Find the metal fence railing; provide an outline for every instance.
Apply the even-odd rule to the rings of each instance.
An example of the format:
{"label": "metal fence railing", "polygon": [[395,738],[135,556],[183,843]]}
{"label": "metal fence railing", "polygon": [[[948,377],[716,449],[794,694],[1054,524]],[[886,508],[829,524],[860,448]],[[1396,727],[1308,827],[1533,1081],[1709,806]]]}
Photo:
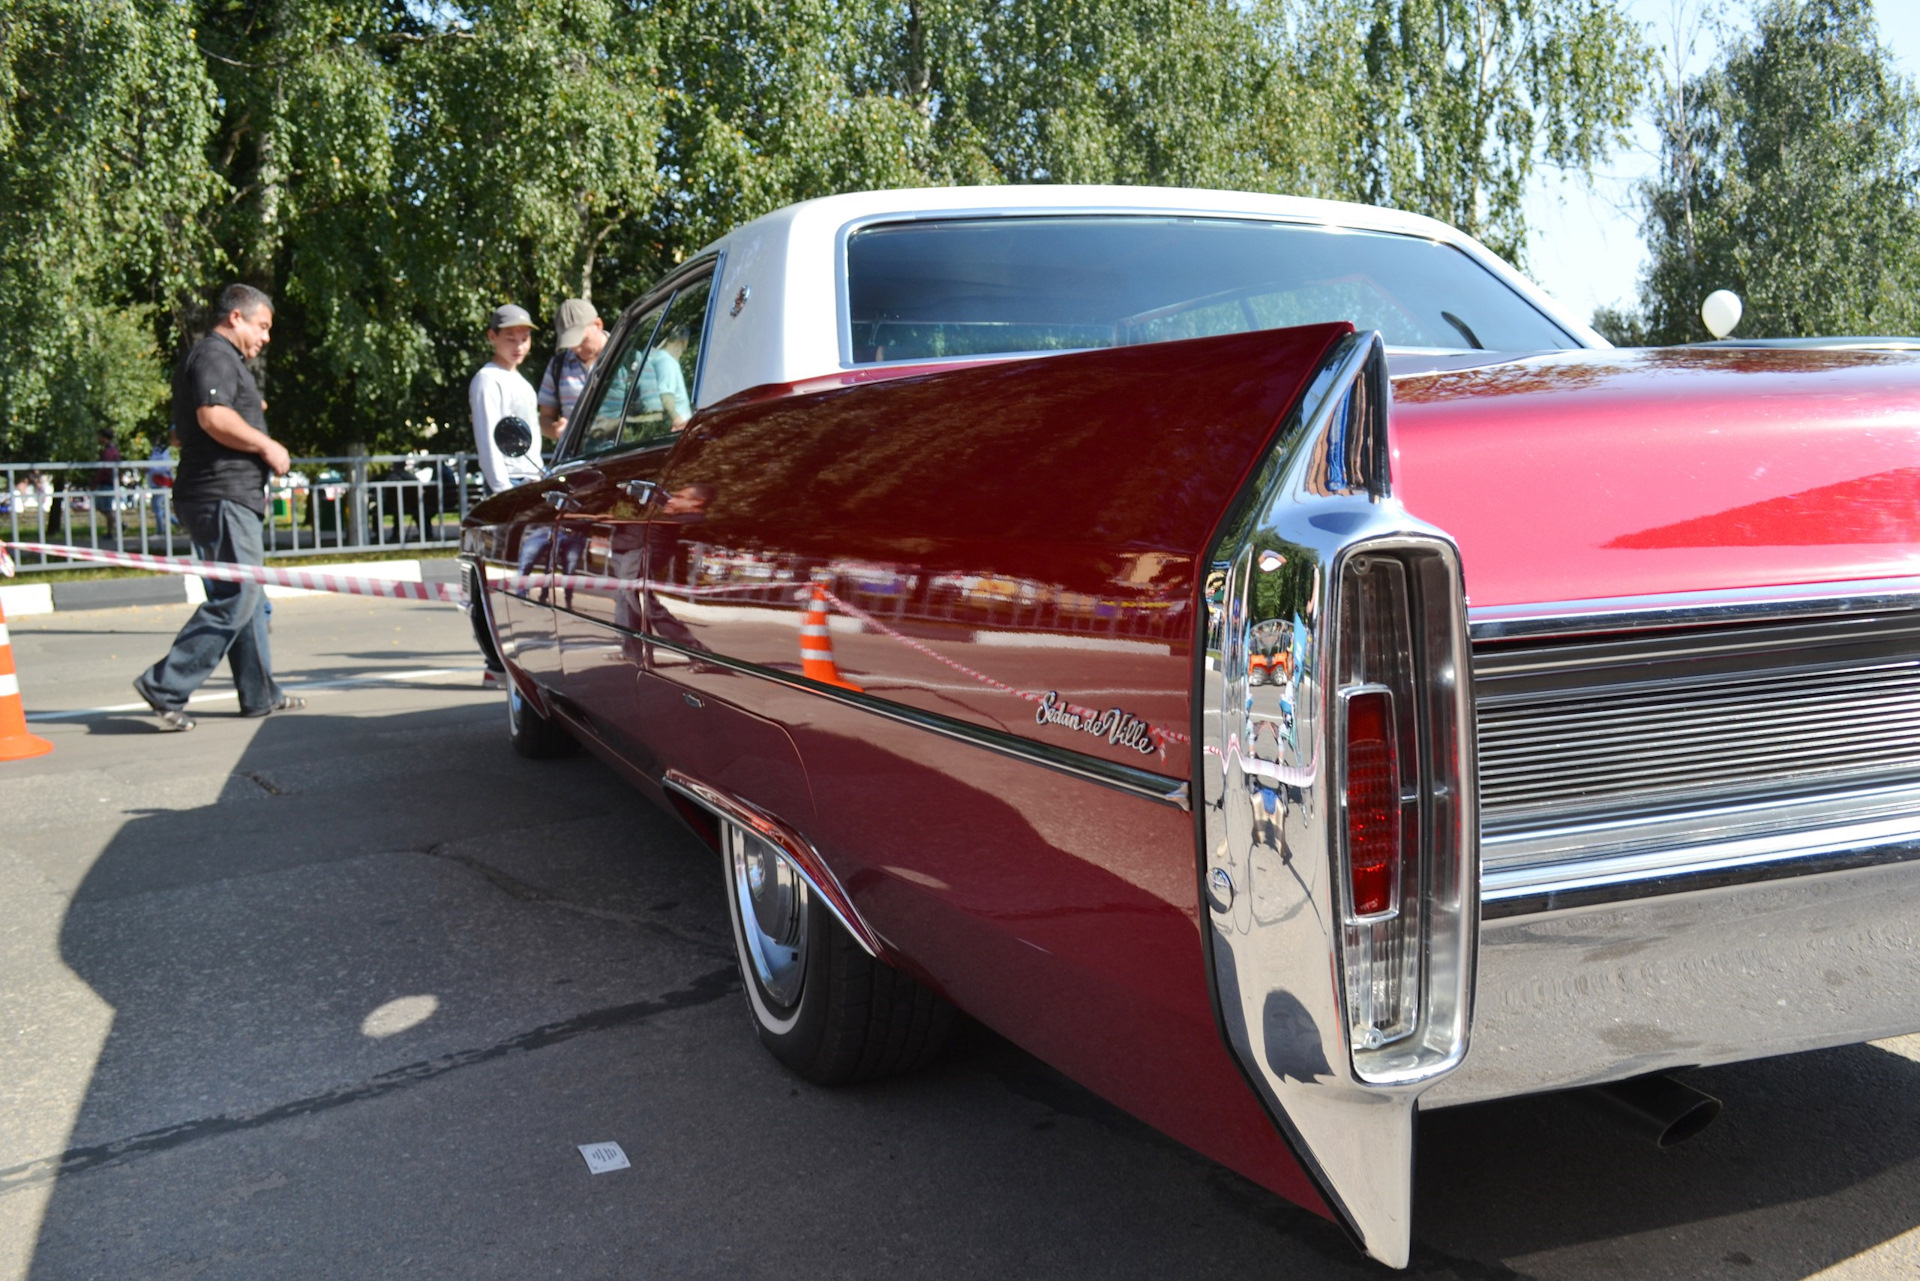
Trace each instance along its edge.
{"label": "metal fence railing", "polygon": [[[268,489],[268,513],[264,534],[267,554],[286,557],[457,545],[461,519],[486,493],[474,453],[296,458],[287,476],[274,479]],[[189,555],[189,542],[173,511],[170,463],[124,460],[116,463],[0,463],[6,491],[0,494],[0,529],[7,540],[165,555]],[[73,560],[35,552],[14,557],[22,572],[73,567]]]}

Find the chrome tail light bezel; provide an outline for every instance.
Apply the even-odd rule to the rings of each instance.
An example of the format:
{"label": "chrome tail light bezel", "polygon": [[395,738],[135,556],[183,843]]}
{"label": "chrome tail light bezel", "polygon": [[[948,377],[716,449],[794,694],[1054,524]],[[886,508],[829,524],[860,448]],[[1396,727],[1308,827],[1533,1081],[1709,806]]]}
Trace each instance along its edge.
{"label": "chrome tail light bezel", "polygon": [[[1384,346],[1376,333],[1336,342],[1211,547],[1207,635],[1196,664],[1195,814],[1210,971],[1222,1033],[1254,1088],[1337,1214],[1368,1254],[1399,1267],[1410,1249],[1412,1126],[1417,1095],[1460,1063],[1468,1047],[1477,925],[1478,835],[1473,803],[1473,717],[1465,601],[1458,548],[1444,533],[1412,517],[1391,495],[1387,431],[1390,397]],[[1345,711],[1354,695],[1384,689],[1392,694],[1403,819],[1402,891],[1389,912],[1356,912],[1347,840]],[[1390,637],[1392,662],[1355,663],[1357,577],[1392,565],[1405,581],[1404,637]],[[1374,1037],[1358,1026],[1382,972],[1362,955],[1374,937],[1404,945],[1380,953],[1399,980],[1408,1025]],[[1255,632],[1283,637],[1264,684],[1251,681]]]}

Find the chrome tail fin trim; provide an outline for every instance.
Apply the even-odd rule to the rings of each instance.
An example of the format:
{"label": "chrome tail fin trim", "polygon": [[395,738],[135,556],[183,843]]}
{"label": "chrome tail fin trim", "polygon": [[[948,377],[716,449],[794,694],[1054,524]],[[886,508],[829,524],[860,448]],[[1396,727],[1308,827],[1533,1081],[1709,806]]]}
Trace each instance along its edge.
{"label": "chrome tail fin trim", "polygon": [[[1387,431],[1390,395],[1383,342],[1372,333],[1349,337],[1331,350],[1211,549],[1207,643],[1196,666],[1195,804],[1201,885],[1209,920],[1208,957],[1222,1033],[1244,1072],[1337,1215],[1368,1255],[1400,1267],[1409,1257],[1414,1114],[1419,1093],[1457,1067],[1466,1051],[1477,931],[1478,824],[1473,795],[1473,713],[1465,602],[1457,547],[1447,536],[1410,516],[1391,496]],[[1386,775],[1407,780],[1394,811],[1404,816],[1404,891],[1391,912],[1359,909],[1351,876],[1344,693],[1392,687],[1398,765]],[[1378,609],[1357,581],[1386,566],[1397,606]]]}

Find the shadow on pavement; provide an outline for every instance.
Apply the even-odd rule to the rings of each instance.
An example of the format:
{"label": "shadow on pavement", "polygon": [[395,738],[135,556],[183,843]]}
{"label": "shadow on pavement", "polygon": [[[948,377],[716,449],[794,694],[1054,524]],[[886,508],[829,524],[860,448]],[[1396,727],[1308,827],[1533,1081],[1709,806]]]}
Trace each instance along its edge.
{"label": "shadow on pavement", "polygon": [[[0,1195],[54,1181],[34,1257],[33,1277],[196,1275],[313,1275],[326,1258],[334,1275],[367,1275],[342,1247],[376,1224],[337,1221],[330,1211],[397,1158],[359,1116],[360,1106],[576,1038],[730,996],[736,979],[709,943],[638,901],[659,901],[658,883],[711,879],[707,852],[589,759],[532,766],[512,755],[493,703],[383,716],[290,715],[263,720],[213,805],[135,815],[114,835],[72,897],[59,937],[63,962],[114,1011],[65,1153],[52,1164],[0,1171]],[[503,863],[518,859],[552,887],[518,898],[459,860],[464,849]],[[328,1114],[354,1118],[343,1141],[269,1157],[235,1149],[244,1138],[306,1146],[302,1128]],[[578,843],[595,845],[594,916],[575,909],[567,896]],[[318,1193],[297,1212],[237,1224],[284,1185]],[[92,723],[94,733],[153,733],[152,725],[131,716]],[[452,1135],[473,1123],[460,1106],[440,1119]],[[633,856],[643,847],[659,865],[649,870]]]}
{"label": "shadow on pavement", "polygon": [[117,715],[106,715],[96,718],[86,718],[83,722],[89,735],[111,736],[154,734],[170,732],[164,729],[155,718]]}
{"label": "shadow on pavement", "polygon": [[[65,1154],[50,1166],[0,1171],[0,1196],[51,1183],[32,1277],[586,1276],[974,1276],[1387,1275],[1354,1257],[1332,1229],[1168,1142],[991,1036],[933,1072],[857,1091],[819,1091],[790,1078],[755,1042],[738,1002],[717,868],[709,851],[590,759],[531,764],[512,756],[492,703],[379,716],[303,714],[264,721],[212,805],[130,818],[75,892],[61,932],[61,957],[115,1012]],[[1920,1064],[1867,1046],[1692,1073],[1729,1106],[1715,1129],[1666,1153],[1557,1096],[1446,1110],[1422,1119],[1414,1275],[1436,1277],[1708,1275],[1800,1279],[1920,1224]],[[573,1146],[612,1139],[628,1147],[632,1170],[590,1177]]]}
{"label": "shadow on pavement", "polygon": [[1757,1281],[1797,1281],[1920,1226],[1920,1063],[1874,1045],[1855,1045],[1677,1074],[1725,1103],[1721,1117],[1700,1135],[1664,1152],[1569,1094],[1556,1094],[1448,1109],[1422,1117],[1419,1192],[1415,1221],[1423,1235],[1460,1254],[1511,1261],[1555,1255],[1555,1264],[1526,1266],[1542,1276],[1608,1274],[1571,1261],[1612,1258],[1625,1275],[1731,1274]]}

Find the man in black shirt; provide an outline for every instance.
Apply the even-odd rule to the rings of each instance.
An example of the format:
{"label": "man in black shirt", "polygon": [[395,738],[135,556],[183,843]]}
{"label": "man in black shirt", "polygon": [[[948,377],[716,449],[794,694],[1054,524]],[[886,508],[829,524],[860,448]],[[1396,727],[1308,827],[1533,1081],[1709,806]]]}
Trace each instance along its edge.
{"label": "man in black shirt", "polygon": [[[265,486],[269,475],[284,475],[290,467],[289,452],[266,433],[263,400],[245,361],[256,357],[269,341],[274,309],[266,294],[245,284],[232,284],[220,294],[215,329],[183,356],[173,381],[172,425],[182,450],[174,487],[175,514],[190,536],[196,557],[204,561],[257,565],[264,564]],[[242,716],[257,717],[305,706],[305,700],[285,694],[272,678],[262,585],[209,580],[205,601],[179,632],[168,655],[134,680],[134,687],[169,730],[191,730],[196,722],[184,709],[191,694],[226,658],[235,680]]]}

